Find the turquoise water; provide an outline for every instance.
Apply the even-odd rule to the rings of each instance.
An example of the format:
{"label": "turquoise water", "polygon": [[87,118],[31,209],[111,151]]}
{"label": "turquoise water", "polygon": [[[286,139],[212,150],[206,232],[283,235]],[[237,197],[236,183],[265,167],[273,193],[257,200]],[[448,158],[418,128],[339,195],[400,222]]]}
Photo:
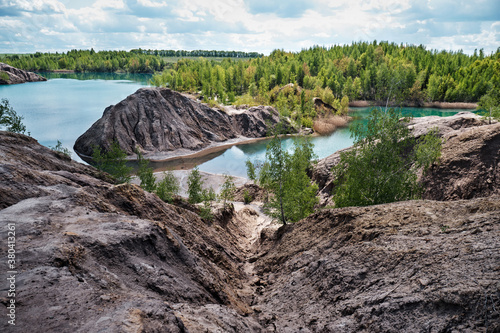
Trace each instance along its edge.
{"label": "turquoise water", "polygon": [[[43,73],[49,80],[45,82],[26,83],[18,85],[0,86],[0,98],[7,98],[16,112],[24,117],[23,121],[31,135],[43,145],[48,146],[55,146],[59,139],[64,146],[72,150],[75,140],[100,118],[105,108],[119,102],[138,89],[147,85],[151,75],[143,74],[79,74]],[[253,161],[264,160],[267,140],[263,140],[249,144],[242,144],[207,155],[202,158],[190,159],[180,161],[154,164],[155,170],[163,170],[171,168],[190,168],[198,164],[201,171],[216,173],[226,173],[236,176],[246,176],[245,162],[248,158]],[[348,128],[338,130],[329,136],[310,138],[315,146],[315,152],[319,158],[323,158],[340,149],[350,146],[353,142]],[[430,115],[445,116],[452,115],[462,110],[450,110],[411,108],[404,108],[402,114],[417,117]],[[369,112],[369,108],[355,108],[350,115],[354,117],[356,122],[362,121]],[[293,147],[293,138],[285,138],[284,143],[289,150]],[[71,158],[81,161],[74,151]]]}
{"label": "turquoise water", "polygon": [[101,117],[105,108],[119,102],[140,88],[145,86],[152,75],[142,74],[84,74],[78,73],[72,74],[40,73],[49,79],[45,82],[37,82],[14,85],[0,85],[0,99],[7,98],[15,111],[24,117],[23,122],[32,136],[45,146],[55,146],[59,139],[63,145],[72,151],[72,158],[76,160],[81,161],[77,154],[73,152],[73,146],[77,138],[82,134],[96,121]]}

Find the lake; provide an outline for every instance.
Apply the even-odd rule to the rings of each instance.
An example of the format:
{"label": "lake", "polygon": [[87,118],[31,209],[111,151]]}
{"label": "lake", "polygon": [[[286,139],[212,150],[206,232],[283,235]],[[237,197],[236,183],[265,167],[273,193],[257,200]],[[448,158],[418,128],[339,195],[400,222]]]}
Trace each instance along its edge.
{"label": "lake", "polygon": [[[7,98],[16,112],[24,117],[23,121],[31,135],[43,145],[48,146],[55,146],[58,140],[73,152],[72,158],[78,161],[83,162],[72,149],[76,139],[101,117],[105,108],[119,102],[140,88],[147,86],[151,75],[145,74],[119,74],[73,73],[69,74],[53,73],[42,73],[49,81],[0,86],[0,98]],[[153,165],[156,171],[171,169],[188,169],[198,164],[200,170],[215,173],[226,173],[236,176],[246,176],[246,170],[245,163],[247,159],[254,161],[264,159],[267,139],[253,143],[236,145],[197,159],[184,159],[173,162],[157,163]],[[353,142],[348,128],[341,128],[329,136],[310,138],[315,146],[314,150],[318,158],[323,158],[340,149],[350,146]],[[417,117],[431,115],[450,116],[464,110],[451,110],[412,108],[403,108],[403,114]],[[350,115],[355,117],[356,121],[361,121],[369,112],[369,108],[354,108]],[[290,149],[293,144],[293,138],[285,138],[284,142],[286,147]]]}
{"label": "lake", "polygon": [[58,140],[73,152],[72,159],[83,162],[73,150],[73,146],[77,138],[82,134],[96,121],[101,117],[105,108],[122,100],[140,88],[148,85],[151,75],[143,74],[115,74],[73,73],[69,74],[51,73],[39,73],[48,78],[47,82],[35,82],[13,85],[0,85],[0,99],[7,98],[15,111],[24,118],[23,122],[33,138],[37,139],[40,144],[47,146],[55,146]]}

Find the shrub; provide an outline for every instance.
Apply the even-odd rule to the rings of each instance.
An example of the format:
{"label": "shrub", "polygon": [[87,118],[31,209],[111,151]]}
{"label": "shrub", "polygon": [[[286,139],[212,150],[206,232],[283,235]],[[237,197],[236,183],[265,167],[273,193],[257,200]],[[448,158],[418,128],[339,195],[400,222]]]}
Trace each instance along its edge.
{"label": "shrub", "polygon": [[137,156],[138,164],[139,168],[137,174],[141,182],[140,187],[149,192],[154,192],[156,189],[156,179],[154,175],[153,170],[149,165],[149,160],[143,158],[142,154],[138,151],[136,152]]}
{"label": "shrub", "polygon": [[203,184],[200,173],[198,167],[194,167],[188,176],[188,201],[193,204],[195,203],[199,203],[203,201],[203,197],[202,184]]}
{"label": "shrub", "polygon": [[352,130],[355,141],[353,149],[340,153],[340,162],[332,170],[335,179],[333,197],[336,207],[355,206],[364,206],[418,198],[421,196],[421,188],[417,181],[417,173],[420,168],[426,169],[440,157],[441,141],[432,131],[418,141],[413,136],[405,123],[409,120],[400,121],[401,113],[391,109],[384,111],[380,109],[374,109],[370,115],[366,127],[358,125]]}
{"label": "shrub", "polygon": [[224,209],[226,209],[226,205],[227,201],[230,201],[234,199],[234,193],[236,189],[234,182],[234,177],[233,177],[226,174],[224,176],[224,183],[222,184],[219,196],[220,200],[222,200]]}
{"label": "shrub", "polygon": [[249,160],[248,160],[245,162],[247,171],[247,175],[249,179],[255,182],[256,180],[256,172],[254,164]]}
{"label": "shrub", "polygon": [[254,198],[249,194],[248,190],[245,190],[243,195],[244,203],[244,204],[248,204],[253,201]]}
{"label": "shrub", "polygon": [[168,171],[163,173],[163,179],[157,183],[155,192],[159,198],[166,202],[172,203],[173,199],[173,196],[178,194],[180,189],[180,185],[178,180],[175,176],[172,171]]}
{"label": "shrub", "polygon": [[113,141],[110,147],[110,149],[105,152],[101,151],[101,147],[95,145],[92,147],[93,151],[92,157],[94,165],[100,170],[108,173],[119,183],[123,183],[131,181],[131,175],[133,168],[126,165],[126,159],[127,155],[120,147],[117,141]]}
{"label": "shrub", "polygon": [[26,131],[26,126],[22,123],[23,117],[18,115],[14,109],[10,105],[8,99],[2,99],[0,106],[0,127],[4,127],[7,131],[11,132],[24,134]]}
{"label": "shrub", "polygon": [[56,152],[60,153],[70,158],[71,158],[71,151],[67,148],[62,146],[62,145],[61,141],[57,140],[57,142],[56,146],[52,147],[53,146],[49,146],[49,148]]}

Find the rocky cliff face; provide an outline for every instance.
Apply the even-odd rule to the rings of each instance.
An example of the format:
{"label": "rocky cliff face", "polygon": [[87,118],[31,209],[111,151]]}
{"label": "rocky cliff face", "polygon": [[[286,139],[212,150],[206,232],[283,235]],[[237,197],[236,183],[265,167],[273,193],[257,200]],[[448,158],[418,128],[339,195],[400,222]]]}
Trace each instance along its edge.
{"label": "rocky cliff face", "polygon": [[30,82],[47,81],[47,79],[35,73],[22,70],[16,68],[4,63],[0,63],[0,84],[17,84],[21,83]]}
{"label": "rocky cliff face", "polygon": [[230,115],[222,111],[214,109],[166,88],[142,88],[119,103],[106,109],[101,119],[94,123],[90,129],[77,139],[74,149],[80,155],[91,156],[93,144],[107,149],[115,139],[126,153],[132,156],[136,148],[143,152],[145,156],[153,160],[167,156],[169,152],[178,151],[189,152],[198,151],[211,145],[215,145],[243,138],[256,138],[265,136],[269,124],[276,124],[279,120],[278,112],[270,107],[256,107]]}
{"label": "rocky cliff face", "polygon": [[[196,214],[197,208],[184,202],[171,205],[133,185],[115,185],[93,168],[69,160],[23,135],[0,132],[0,225],[4,231],[8,223],[16,225],[16,326],[19,331],[64,332],[419,332],[497,332],[500,328],[499,299],[500,251],[500,196],[453,201],[410,201],[377,206],[322,210],[295,224],[282,227],[265,222],[257,206],[235,204],[236,209],[225,212],[217,211],[213,222],[203,220]],[[2,294],[0,301],[6,307],[11,299],[6,296],[6,268],[0,274]],[[3,246],[0,255],[2,262],[7,263],[7,247]],[[11,328],[6,320],[1,320],[0,331],[7,331]]]}

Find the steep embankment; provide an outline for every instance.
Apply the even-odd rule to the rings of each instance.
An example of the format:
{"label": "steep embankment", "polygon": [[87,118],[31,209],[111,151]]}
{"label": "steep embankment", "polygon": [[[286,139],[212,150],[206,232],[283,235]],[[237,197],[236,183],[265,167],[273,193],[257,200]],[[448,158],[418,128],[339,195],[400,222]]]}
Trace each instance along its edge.
{"label": "steep embankment", "polygon": [[167,88],[142,88],[119,103],[106,109],[102,117],[76,141],[74,149],[79,155],[92,156],[93,144],[107,149],[112,141],[117,141],[122,149],[129,155],[133,155],[136,148],[142,151],[147,158],[154,160],[163,159],[174,155],[190,153],[215,145],[251,138],[265,137],[269,124],[274,126],[279,120],[278,112],[272,107],[255,107],[230,115],[222,111],[214,109]]}
{"label": "steep embankment", "polygon": [[[438,134],[444,141],[441,160],[437,164],[432,166],[427,176],[421,179],[425,189],[424,198],[436,200],[470,199],[499,193],[500,183],[500,158],[499,154],[500,144],[500,125],[496,123],[489,125],[487,120],[471,112],[462,112],[449,117],[432,116],[413,119],[409,124],[414,136],[419,137],[426,134],[430,129],[436,129]],[[333,187],[331,170],[339,161],[341,152],[350,148],[345,148],[319,161],[313,169],[313,178],[319,185],[322,202],[326,205]]]}
{"label": "steep embankment", "polygon": [[47,79],[35,73],[26,71],[16,68],[4,63],[0,63],[0,84],[17,84],[29,82],[47,81]]}
{"label": "steep embankment", "polygon": [[[258,206],[235,205],[236,211],[216,212],[213,223],[199,219],[195,207],[181,201],[172,206],[134,185],[114,185],[93,168],[70,161],[23,135],[0,132],[0,196],[1,202],[0,225],[16,224],[16,328],[22,331],[67,332],[287,332],[479,332],[497,332],[500,328],[500,280],[500,196],[475,192],[475,199],[451,201],[411,201],[375,206],[322,210],[295,224],[277,228],[262,216]],[[470,156],[498,155],[498,148],[487,149],[481,144],[468,145],[480,137],[493,138],[497,124],[463,129],[456,139],[472,130],[476,134],[457,141],[450,137],[447,144],[457,160]],[[2,284],[0,303],[7,307],[11,298],[5,297],[7,284]],[[258,197],[259,189],[247,184],[247,191]],[[7,247],[3,246],[0,261],[7,263]],[[0,330],[7,331],[8,322],[0,321]],[[7,269],[3,269],[0,278],[5,283]]]}

